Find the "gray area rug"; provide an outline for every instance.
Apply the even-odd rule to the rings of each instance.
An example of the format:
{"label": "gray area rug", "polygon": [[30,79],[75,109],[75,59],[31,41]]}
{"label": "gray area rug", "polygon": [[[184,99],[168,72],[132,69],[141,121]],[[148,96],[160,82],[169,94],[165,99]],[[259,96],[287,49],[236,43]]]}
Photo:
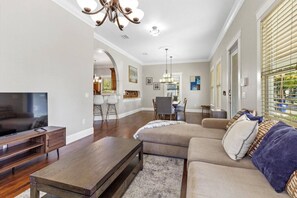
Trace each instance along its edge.
{"label": "gray area rug", "polygon": [[[144,155],[144,166],[143,170],[139,172],[123,196],[123,198],[176,198],[180,197],[182,177],[183,171],[183,164],[184,160],[180,159],[164,157],[157,156],[151,155]],[[17,196],[17,198],[30,198],[30,189]],[[45,195],[41,192],[41,196]]]}

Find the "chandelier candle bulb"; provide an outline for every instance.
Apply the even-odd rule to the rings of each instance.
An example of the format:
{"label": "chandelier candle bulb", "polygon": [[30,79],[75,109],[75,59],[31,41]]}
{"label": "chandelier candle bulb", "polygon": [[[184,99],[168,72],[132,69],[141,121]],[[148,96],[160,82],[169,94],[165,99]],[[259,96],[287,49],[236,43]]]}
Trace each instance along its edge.
{"label": "chandelier candle bulb", "polygon": [[110,22],[115,23],[119,28],[121,30],[129,24],[129,22],[136,24],[139,24],[142,19],[144,16],[144,12],[141,10],[137,8],[139,3],[138,4],[138,0],[77,0],[78,5],[81,7],[83,13],[91,16],[92,20],[95,21],[97,27],[98,26],[102,25],[105,21],[107,17],[108,18]]}
{"label": "chandelier candle bulb", "polygon": [[96,9],[97,7],[97,2],[96,4],[95,0],[77,0],[78,5],[86,12],[91,12],[91,11]]}

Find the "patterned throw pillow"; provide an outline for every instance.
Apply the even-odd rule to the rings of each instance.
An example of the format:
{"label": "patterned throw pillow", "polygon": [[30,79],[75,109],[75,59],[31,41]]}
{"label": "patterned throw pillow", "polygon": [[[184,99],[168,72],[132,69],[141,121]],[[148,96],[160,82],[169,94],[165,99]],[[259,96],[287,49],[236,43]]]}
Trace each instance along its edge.
{"label": "patterned throw pillow", "polygon": [[287,181],[286,190],[290,197],[295,198],[297,198],[297,169],[291,176],[288,182]]}
{"label": "patterned throw pillow", "polygon": [[270,129],[272,127],[279,122],[275,120],[267,120],[263,122],[259,125],[259,126],[257,135],[249,149],[247,153],[251,158],[253,154],[259,146],[261,142],[266,134]]}
{"label": "patterned throw pillow", "polygon": [[226,130],[228,130],[229,127],[240,117],[246,112],[250,112],[249,111],[245,109],[241,109],[243,110],[238,111],[235,116],[231,119],[230,120],[226,126]]}

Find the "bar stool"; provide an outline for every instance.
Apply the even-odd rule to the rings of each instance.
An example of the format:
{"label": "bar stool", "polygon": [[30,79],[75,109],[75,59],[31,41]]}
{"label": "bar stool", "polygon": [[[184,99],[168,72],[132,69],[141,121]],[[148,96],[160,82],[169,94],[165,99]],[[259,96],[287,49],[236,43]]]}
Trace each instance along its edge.
{"label": "bar stool", "polygon": [[[94,95],[94,104],[93,106],[94,110],[93,108],[94,116],[94,120],[96,115],[101,115],[102,120],[104,120],[102,108],[102,106],[104,103],[104,99],[102,95]],[[101,112],[100,113],[100,114],[97,113]]]}
{"label": "bar stool", "polygon": [[[117,96],[115,95],[110,95],[109,97],[108,95],[107,103],[108,107],[107,108],[106,121],[108,117],[108,116],[110,113],[114,113],[116,115],[116,119],[118,119],[117,108],[116,110],[116,105],[118,101],[117,100]],[[114,112],[110,112],[110,110],[114,110]]]}

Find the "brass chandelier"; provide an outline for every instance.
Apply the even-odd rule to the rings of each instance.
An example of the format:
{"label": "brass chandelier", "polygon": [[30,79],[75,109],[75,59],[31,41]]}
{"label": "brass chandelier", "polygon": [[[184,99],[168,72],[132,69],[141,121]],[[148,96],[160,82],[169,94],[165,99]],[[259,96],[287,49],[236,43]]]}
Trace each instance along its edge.
{"label": "brass chandelier", "polygon": [[107,18],[113,23],[117,25],[120,30],[122,31],[124,27],[126,27],[129,23],[130,22],[135,24],[139,24],[144,15],[143,11],[137,8],[139,3],[138,4],[138,0],[77,0],[78,5],[81,7],[83,13],[91,16],[91,17],[95,22],[97,27],[103,24]]}

